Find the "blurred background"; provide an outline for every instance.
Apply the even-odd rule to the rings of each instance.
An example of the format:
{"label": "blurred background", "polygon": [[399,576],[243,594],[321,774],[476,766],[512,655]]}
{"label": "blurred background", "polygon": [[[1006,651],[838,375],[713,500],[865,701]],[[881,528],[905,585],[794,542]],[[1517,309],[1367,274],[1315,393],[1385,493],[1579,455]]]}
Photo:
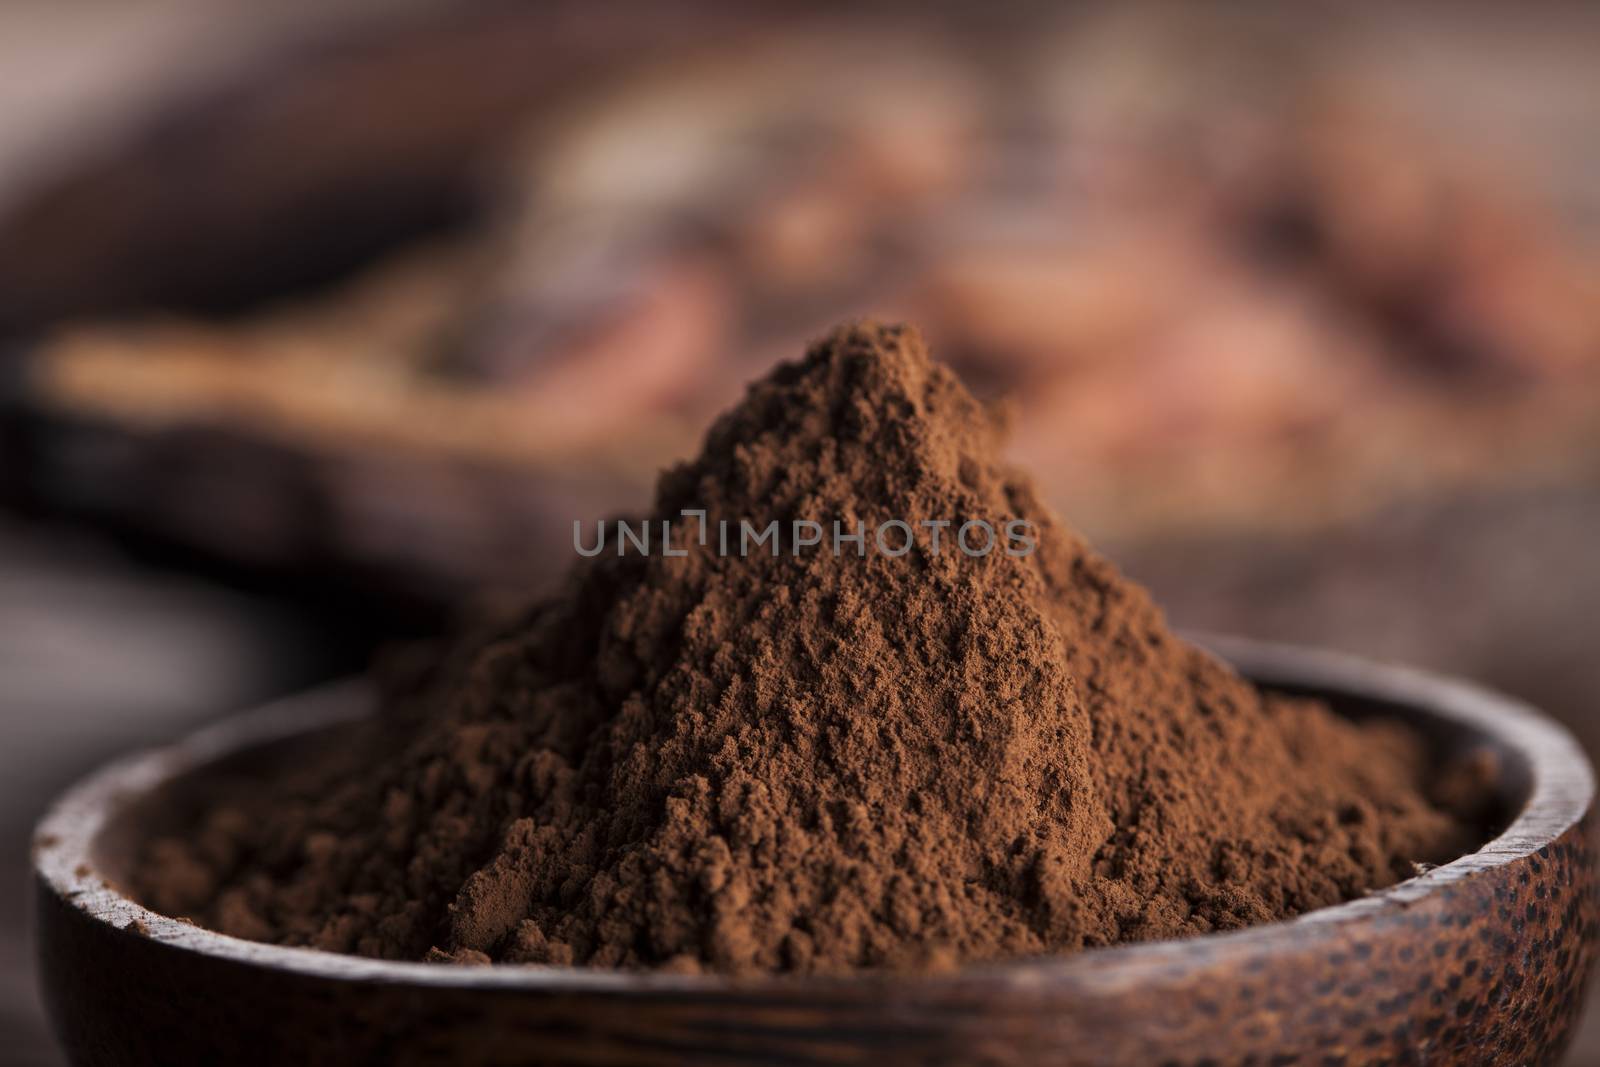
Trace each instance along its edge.
{"label": "blurred background", "polygon": [[[33,993],[24,934],[27,831],[53,792],[109,754],[362,666],[374,647],[521,600],[569,562],[571,520],[644,505],[657,468],[694,450],[702,426],[752,379],[839,320],[865,314],[913,321],[977,391],[1010,409],[1016,459],[1033,469],[1059,511],[1159,595],[1177,624],[1333,646],[1466,674],[1550,709],[1600,752],[1600,664],[1593,628],[1600,591],[1600,9],[1575,5],[1181,5],[582,3],[176,0],[8,0],[0,9],[0,790],[0,1024],[10,1063],[56,1063]],[[1600,1020],[1592,1020],[1573,1062],[1600,1062]]]}

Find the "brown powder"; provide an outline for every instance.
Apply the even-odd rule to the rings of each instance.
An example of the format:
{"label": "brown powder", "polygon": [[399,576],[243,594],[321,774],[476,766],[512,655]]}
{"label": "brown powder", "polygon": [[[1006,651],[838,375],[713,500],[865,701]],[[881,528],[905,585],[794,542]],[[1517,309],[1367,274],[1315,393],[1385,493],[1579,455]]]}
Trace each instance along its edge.
{"label": "brown powder", "polygon": [[[1155,606],[1038,502],[1026,478],[1000,464],[993,420],[904,327],[848,327],[752,387],[744,402],[712,426],[700,458],[663,474],[654,510],[687,556],[608,552],[575,565],[563,590],[499,633],[462,643],[413,676],[393,678],[381,723],[282,780],[238,788],[191,837],[153,842],[134,883],[151,906],[245,937],[390,958],[562,963],[738,972],[912,969],[1235,928],[1354,898],[1462,845],[1462,829],[1420,795],[1421,745],[1396,728],[1351,726],[1312,702],[1264,698],[1220,663],[1171,636]],[[867,552],[758,547],[745,556],[697,544],[694,508],[730,522],[808,519],[869,529]],[[952,547],[964,519],[1033,522],[1037,551],[973,556]],[[876,550],[871,531],[892,518],[914,524],[914,548],[897,558]],[[954,520],[936,553],[924,520]]]}

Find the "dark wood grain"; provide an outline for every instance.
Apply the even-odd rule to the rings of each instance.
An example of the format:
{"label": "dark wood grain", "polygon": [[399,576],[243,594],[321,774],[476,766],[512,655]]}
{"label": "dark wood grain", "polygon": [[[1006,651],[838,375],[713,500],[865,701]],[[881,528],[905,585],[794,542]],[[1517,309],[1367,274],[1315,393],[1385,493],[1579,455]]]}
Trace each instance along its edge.
{"label": "dark wood grain", "polygon": [[1281,923],[1230,934],[975,968],[937,977],[874,975],[829,979],[692,977],[544,967],[469,968],[384,962],[251,943],[214,934],[144,910],[107,884],[144,814],[133,801],[221,759],[365,712],[364,694],[347,688],[314,695],[215,727],[177,745],[116,763],[67,794],[41,825],[36,857],[41,967],[50,1008],[74,1062],[85,1064],[307,1063],[600,1064],[1207,1064],[1550,1063],[1561,1053],[1576,1020],[1596,942],[1596,896],[1589,842],[1594,783],[1588,763],[1566,732],[1527,707],[1467,684],[1324,653],[1217,639],[1212,646],[1266,685],[1322,694],[1347,713],[1399,716],[1427,731],[1442,748],[1488,744],[1504,767],[1496,789],[1509,824],[1479,850],[1368,898]]}

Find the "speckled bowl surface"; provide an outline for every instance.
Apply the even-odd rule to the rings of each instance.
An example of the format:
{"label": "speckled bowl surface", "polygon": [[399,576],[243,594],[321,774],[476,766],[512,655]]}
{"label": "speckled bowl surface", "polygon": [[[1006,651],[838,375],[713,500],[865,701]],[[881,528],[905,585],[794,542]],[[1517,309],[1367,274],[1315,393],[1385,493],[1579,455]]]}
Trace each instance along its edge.
{"label": "speckled bowl surface", "polygon": [[875,975],[835,978],[677,976],[529,966],[475,968],[382,962],[235,940],[146,910],[114,889],[133,846],[162,814],[203,801],[207,773],[289,759],[306,736],[363,715],[370,699],[357,684],[326,690],[229,720],[177,744],[112,763],[67,793],[41,823],[36,840],[37,930],[42,984],[59,1034],[76,1064],[479,1064],[656,1065],[751,1064],[1286,1065],[1429,1064],[1524,1065],[1554,1062],[1575,1024],[1600,927],[1589,841],[1594,782],[1588,762],[1566,731],[1523,705],[1468,684],[1328,653],[1217,638],[1205,642],[1264,686],[1324,697],[1344,714],[1395,716],[1427,732],[1444,759],[1473,748],[1493,751],[1499,767],[1493,800],[1503,828],[1476,851],[1367,898],[1284,922],[1226,934],[979,967],[933,977]]}

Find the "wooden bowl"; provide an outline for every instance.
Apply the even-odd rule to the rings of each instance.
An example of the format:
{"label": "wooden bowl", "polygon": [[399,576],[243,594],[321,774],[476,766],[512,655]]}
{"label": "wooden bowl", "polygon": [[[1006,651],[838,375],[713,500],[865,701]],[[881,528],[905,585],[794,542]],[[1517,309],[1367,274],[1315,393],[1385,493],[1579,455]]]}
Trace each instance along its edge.
{"label": "wooden bowl", "polygon": [[1495,794],[1504,829],[1477,851],[1364,899],[1240,932],[977,967],[934,977],[875,974],[838,978],[681,976],[533,966],[466,967],[385,962],[237,940],[153,913],[112,888],[152,821],[204,795],[205,771],[290,759],[304,735],[365,714],[369,700],[359,686],[323,691],[220,724],[177,744],[115,762],[70,791],[41,822],[36,848],[38,946],[44,990],[60,1037],[78,1064],[705,1064],[1277,1064],[1546,1064],[1560,1054],[1575,1023],[1599,928],[1588,833],[1595,784],[1589,764],[1567,732],[1524,705],[1460,682],[1322,652],[1219,639],[1208,644],[1264,686],[1323,696],[1350,716],[1391,715],[1425,730],[1445,757],[1481,746],[1498,758]]}

